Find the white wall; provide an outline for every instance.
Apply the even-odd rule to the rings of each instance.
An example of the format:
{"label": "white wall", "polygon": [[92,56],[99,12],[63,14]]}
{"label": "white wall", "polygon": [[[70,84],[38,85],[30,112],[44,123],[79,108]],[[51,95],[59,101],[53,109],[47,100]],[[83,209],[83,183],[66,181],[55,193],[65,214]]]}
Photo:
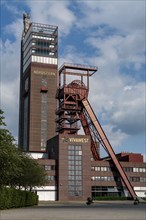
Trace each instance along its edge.
{"label": "white wall", "polygon": [[134,189],[138,197],[146,197],[146,187],[134,187]]}
{"label": "white wall", "polygon": [[37,195],[39,196],[39,201],[56,201],[56,191],[37,191]]}
{"label": "white wall", "polygon": [[39,201],[56,201],[57,199],[57,191],[55,186],[43,186],[45,187],[41,187],[33,189],[36,193],[37,191],[37,195],[39,196]]}

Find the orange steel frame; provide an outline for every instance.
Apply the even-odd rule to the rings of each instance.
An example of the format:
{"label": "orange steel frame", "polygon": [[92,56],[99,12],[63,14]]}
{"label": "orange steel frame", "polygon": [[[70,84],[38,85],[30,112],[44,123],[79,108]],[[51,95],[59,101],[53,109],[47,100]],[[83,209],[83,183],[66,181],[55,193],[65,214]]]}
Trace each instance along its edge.
{"label": "orange steel frame", "polygon": [[[57,116],[56,122],[57,124],[57,132],[67,134],[76,134],[80,128],[78,121],[80,120],[85,133],[85,134],[90,136],[91,140],[91,151],[93,155],[94,160],[100,160],[99,143],[101,144],[109,155],[116,167],[126,187],[133,199],[138,198],[128,178],[116,156],[112,147],[96,116],[87,98],[89,90],[89,77],[97,71],[97,67],[85,66],[81,65],[69,64],[64,64],[59,71],[59,86],[56,97],[59,101],[59,106],[56,112]],[[69,75],[79,76],[81,80],[75,80],[68,84],[66,82],[66,76]],[[61,85],[61,77],[63,77],[63,85]],[[86,86],[83,80],[86,76]]]}

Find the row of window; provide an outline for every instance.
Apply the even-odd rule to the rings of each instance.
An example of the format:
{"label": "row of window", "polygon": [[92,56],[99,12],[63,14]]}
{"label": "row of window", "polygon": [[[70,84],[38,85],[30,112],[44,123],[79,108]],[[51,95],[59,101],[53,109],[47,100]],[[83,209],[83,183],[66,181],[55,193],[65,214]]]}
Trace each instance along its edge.
{"label": "row of window", "polygon": [[[93,181],[114,181],[118,182],[121,181],[120,177],[106,176],[92,176],[91,179]],[[129,177],[129,180],[132,182],[146,182],[146,178],[144,177]]]}
{"label": "row of window", "polygon": [[81,172],[82,168],[80,165],[77,165],[71,166],[69,164],[68,169],[72,171],[73,170],[80,170]]}
{"label": "row of window", "polygon": [[43,48],[53,48],[56,46],[54,44],[50,44],[50,42],[46,41],[42,41],[36,40],[32,42],[32,45]]}
{"label": "row of window", "polygon": [[74,155],[72,156],[69,155],[68,158],[68,160],[77,160],[81,161],[82,157],[82,156],[75,155],[74,157]]}
{"label": "row of window", "polygon": [[82,175],[82,171],[76,170],[68,170],[68,175]]}
{"label": "row of window", "polygon": [[130,177],[129,180],[133,182],[146,182],[146,177]]}
{"label": "row of window", "polygon": [[[127,172],[146,172],[146,168],[139,168],[127,167],[123,167],[124,171]],[[105,172],[111,171],[111,167],[101,166],[92,166],[91,169],[93,171],[100,171],[98,172],[102,171],[106,171]]]}
{"label": "row of window", "polygon": [[135,168],[134,166],[133,171],[134,172],[146,172],[146,168]]}
{"label": "row of window", "polygon": [[39,35],[32,35],[32,38],[41,39],[46,40],[55,41],[55,38],[54,37],[50,37]]}
{"label": "row of window", "polygon": [[77,176],[79,175],[74,176],[76,175],[69,175],[68,178],[69,182],[71,180],[76,180],[77,181],[82,180],[82,176],[81,175]]}
{"label": "row of window", "polygon": [[33,48],[32,51],[33,54],[36,54],[46,56],[55,56],[56,54],[56,53],[45,49]]}
{"label": "row of window", "polygon": [[100,171],[98,172],[103,171],[107,171],[105,172],[110,171],[111,171],[111,168],[109,167],[104,167],[96,166],[92,166],[91,169],[93,171]]}
{"label": "row of window", "polygon": [[52,64],[57,65],[57,58],[46,57],[38,56],[32,56],[32,62],[37,62],[41,63]]}
{"label": "row of window", "polygon": [[82,150],[81,147],[82,146],[69,145],[68,147],[68,151],[73,151],[71,150],[75,151],[79,151]]}
{"label": "row of window", "polygon": [[73,190],[80,191],[82,190],[82,186],[78,186],[74,187],[75,186],[70,186],[67,188],[71,191],[75,191]]}
{"label": "row of window", "polygon": [[44,169],[47,171],[54,170],[56,170],[56,166],[54,165],[44,165]]}
{"label": "row of window", "polygon": [[[82,170],[81,161],[69,161],[69,164],[68,169],[71,171],[76,171],[74,170],[78,171],[81,171]],[[50,170],[55,170],[56,168],[56,166],[54,165],[44,165],[44,169],[49,171]],[[100,170],[102,171],[105,169],[101,170],[103,169]]]}
{"label": "row of window", "polygon": [[82,162],[83,161],[79,160],[74,161],[76,160],[69,160],[68,163],[68,165],[73,165],[77,166],[82,164]]}
{"label": "row of window", "polygon": [[29,58],[26,62],[23,67],[23,72],[24,72],[30,63],[31,62],[35,62],[49,64],[57,65],[58,59],[56,58],[46,57],[36,56],[33,56],[29,57]]}
{"label": "row of window", "polygon": [[77,151],[73,150],[69,150],[68,153],[68,155],[82,155],[82,151],[80,150],[75,150]]}
{"label": "row of window", "polygon": [[106,177],[108,176],[92,176],[91,179],[93,181],[114,181],[114,177],[110,176]]}
{"label": "row of window", "polygon": [[74,180],[69,180],[68,183],[69,186],[74,186],[74,187],[78,186],[82,186],[82,181],[80,180],[76,180],[72,181]]}
{"label": "row of window", "polygon": [[48,181],[55,181],[56,180],[56,176],[45,176],[45,179]]}

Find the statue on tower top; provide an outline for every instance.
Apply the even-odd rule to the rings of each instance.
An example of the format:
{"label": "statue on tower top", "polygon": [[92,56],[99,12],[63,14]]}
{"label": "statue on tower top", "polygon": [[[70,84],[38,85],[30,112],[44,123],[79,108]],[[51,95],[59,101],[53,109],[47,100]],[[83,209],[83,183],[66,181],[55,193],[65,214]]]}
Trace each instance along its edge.
{"label": "statue on tower top", "polygon": [[24,13],[23,16],[23,21],[24,27],[23,34],[23,38],[27,32],[28,28],[29,30],[30,20],[30,15],[28,13]]}

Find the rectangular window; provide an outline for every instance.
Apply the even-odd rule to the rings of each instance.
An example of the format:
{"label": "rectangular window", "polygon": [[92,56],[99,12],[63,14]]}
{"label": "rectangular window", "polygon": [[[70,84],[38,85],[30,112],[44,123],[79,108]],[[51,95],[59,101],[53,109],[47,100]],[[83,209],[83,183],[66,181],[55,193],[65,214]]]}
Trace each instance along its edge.
{"label": "rectangular window", "polygon": [[79,146],[69,145],[68,148],[68,189],[69,195],[74,196],[81,196],[82,194],[82,150],[81,146]]}
{"label": "rectangular window", "polygon": [[51,166],[50,165],[46,165],[45,164],[44,169],[48,171],[51,170]]}
{"label": "rectangular window", "polygon": [[[114,181],[114,178],[111,176],[92,176],[91,179],[93,181]],[[117,181],[119,181],[118,178]]]}
{"label": "rectangular window", "polygon": [[139,172],[139,168],[133,168],[133,172]]}
{"label": "rectangular window", "polygon": [[55,181],[56,177],[54,176],[47,176],[49,175],[45,176],[45,179],[49,181]]}

